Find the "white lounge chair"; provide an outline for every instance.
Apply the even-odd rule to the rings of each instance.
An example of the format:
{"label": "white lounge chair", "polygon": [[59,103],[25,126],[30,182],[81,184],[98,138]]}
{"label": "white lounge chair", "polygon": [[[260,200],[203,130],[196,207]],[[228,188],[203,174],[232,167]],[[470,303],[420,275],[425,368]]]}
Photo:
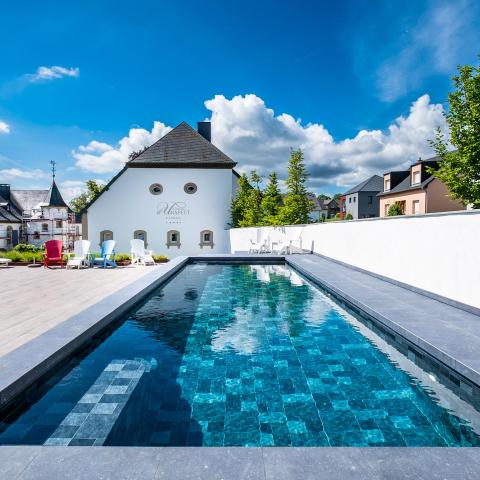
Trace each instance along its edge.
{"label": "white lounge chair", "polygon": [[286,239],[281,238],[283,239],[279,239],[272,241],[272,245],[271,247],[272,253],[279,254],[286,254],[290,253],[290,241],[285,238]]}
{"label": "white lounge chair", "polygon": [[77,267],[79,270],[83,266],[87,266],[87,255],[89,254],[91,242],[87,240],[78,240],[74,242],[74,257],[68,259],[66,267],[69,268]]}
{"label": "white lounge chair", "polygon": [[8,266],[11,261],[11,259],[4,258],[0,258],[0,266],[7,267],[8,267]]}
{"label": "white lounge chair", "polygon": [[261,241],[250,239],[249,253],[267,253],[269,248],[269,241],[268,236],[265,240]]}
{"label": "white lounge chair", "polygon": [[132,258],[131,261],[132,265],[136,265],[140,264],[147,265],[147,264],[154,265],[155,262],[152,256],[152,251],[148,250],[145,250],[144,241],[140,239],[133,239],[130,241],[131,245],[131,254]]}

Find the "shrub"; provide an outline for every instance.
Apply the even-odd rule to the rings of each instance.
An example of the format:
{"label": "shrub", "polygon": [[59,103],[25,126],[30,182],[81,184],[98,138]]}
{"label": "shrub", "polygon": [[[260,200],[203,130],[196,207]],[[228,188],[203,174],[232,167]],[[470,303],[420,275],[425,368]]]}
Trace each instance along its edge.
{"label": "shrub", "polygon": [[34,245],[30,244],[19,244],[15,246],[13,250],[14,250],[18,252],[37,252],[43,249],[41,248],[39,248]]}
{"label": "shrub", "polygon": [[350,213],[349,213],[345,216],[345,220],[353,220],[353,215]]}
{"label": "shrub", "polygon": [[130,261],[131,259],[131,255],[126,253],[117,253],[119,254],[115,254],[115,260],[118,261]]}
{"label": "shrub", "polygon": [[167,257],[163,255],[152,255],[152,257],[156,263],[163,263],[168,261],[168,257]]}
{"label": "shrub", "polygon": [[390,206],[387,213],[388,216],[396,216],[403,215],[403,212],[401,206],[398,202],[396,202]]}

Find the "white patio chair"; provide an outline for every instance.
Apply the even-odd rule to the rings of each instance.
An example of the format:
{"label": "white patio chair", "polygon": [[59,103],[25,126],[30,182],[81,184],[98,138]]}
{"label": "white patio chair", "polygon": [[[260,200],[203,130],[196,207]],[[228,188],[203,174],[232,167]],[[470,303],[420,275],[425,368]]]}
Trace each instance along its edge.
{"label": "white patio chair", "polygon": [[284,238],[280,238],[272,241],[271,249],[272,253],[277,254],[289,254],[290,252],[290,242],[288,239]]}
{"label": "white patio chair", "polygon": [[268,237],[262,241],[260,241],[252,239],[249,240],[249,253],[267,253],[269,250],[269,239]]}
{"label": "white patio chair", "polygon": [[141,239],[133,239],[130,241],[131,245],[131,254],[132,258],[131,261],[132,265],[136,265],[140,264],[147,265],[147,264],[154,265],[155,262],[152,256],[152,251],[148,250],[145,250],[144,241]]}
{"label": "white patio chair", "polygon": [[4,258],[0,258],[0,266],[8,267],[8,266],[11,261],[11,259]]}
{"label": "white patio chair", "polygon": [[87,266],[87,256],[89,253],[91,242],[87,240],[78,240],[74,242],[74,257],[68,259],[66,267],[69,268],[77,267],[79,270],[83,266]]}

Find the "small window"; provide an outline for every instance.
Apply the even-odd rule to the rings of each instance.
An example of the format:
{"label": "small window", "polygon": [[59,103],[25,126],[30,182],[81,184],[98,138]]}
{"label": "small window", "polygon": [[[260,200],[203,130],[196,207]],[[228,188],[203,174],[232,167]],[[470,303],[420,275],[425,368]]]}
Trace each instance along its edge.
{"label": "small window", "polygon": [[372,204],[373,202],[373,196],[368,196],[368,204]]}
{"label": "small window", "polygon": [[420,212],[420,204],[419,200],[416,200],[412,202],[412,210],[413,214],[419,214]]}
{"label": "small window", "polygon": [[213,243],[213,232],[209,230],[202,230],[200,234],[200,247],[202,248],[206,246],[212,248],[213,248],[214,244]]}
{"label": "small window", "polygon": [[185,193],[189,194],[193,194],[196,193],[197,189],[197,185],[194,183],[188,182],[190,183],[185,184],[184,189]]}
{"label": "small window", "polygon": [[350,196],[349,198],[349,202],[350,204],[352,200]]}
{"label": "small window", "polygon": [[134,239],[140,239],[144,241],[144,245],[146,249],[147,246],[147,235],[146,231],[142,230],[137,230],[135,231],[134,232]]}
{"label": "small window", "polygon": [[35,231],[33,235],[33,239],[35,240],[39,240],[40,238],[40,233],[37,231]]}
{"label": "small window", "polygon": [[161,184],[157,183],[153,183],[149,188],[150,193],[154,195],[158,195],[162,193],[163,192],[163,188]]}
{"label": "small window", "polygon": [[417,171],[413,173],[412,184],[413,185],[420,184],[420,173],[421,172]]}
{"label": "small window", "polygon": [[386,180],[385,181],[385,191],[391,190],[390,189],[390,180],[388,179]]}
{"label": "small window", "polygon": [[48,229],[48,225],[47,223],[43,223],[41,227],[43,233],[48,232],[49,228]]}
{"label": "small window", "polygon": [[62,228],[62,220],[56,220],[56,228]]}
{"label": "small window", "polygon": [[353,202],[356,203],[356,197],[353,197]]}
{"label": "small window", "polygon": [[7,249],[11,248],[11,247],[13,243],[13,229],[11,225],[8,225],[6,228],[6,239]]}
{"label": "small window", "polygon": [[105,230],[100,232],[100,246],[101,246],[103,242],[109,240],[113,240],[113,232],[109,230]]}
{"label": "small window", "polygon": [[180,248],[181,245],[180,240],[180,232],[175,230],[172,230],[167,232],[167,248],[174,247]]}

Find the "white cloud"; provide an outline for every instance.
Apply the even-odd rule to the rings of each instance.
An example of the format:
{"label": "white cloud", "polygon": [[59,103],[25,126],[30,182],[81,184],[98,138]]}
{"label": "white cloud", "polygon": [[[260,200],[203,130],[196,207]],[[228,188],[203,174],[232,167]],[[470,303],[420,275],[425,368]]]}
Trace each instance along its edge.
{"label": "white cloud", "polygon": [[442,106],[438,104],[431,104],[429,96],[425,94],[412,103],[408,116],[399,116],[385,131],[377,130],[362,130],[355,137],[335,141],[324,125],[310,123],[303,126],[301,119],[297,119],[286,113],[276,116],[273,110],[268,108],[262,99],[254,95],[236,96],[230,100],[219,94],[204,104],[212,113],[212,138],[214,143],[238,162],[238,169],[243,172],[255,168],[265,175],[274,169],[285,178],[290,147],[302,148],[310,175],[310,187],[315,188],[328,184],[335,184],[339,187],[351,186],[376,173],[381,174],[389,170],[403,168],[420,156],[425,159],[433,154],[427,141],[434,137],[434,130],[438,125],[446,132],[446,126]]}
{"label": "white cloud", "polygon": [[122,168],[128,160],[128,156],[131,152],[139,150],[146,146],[149,146],[162,137],[172,129],[168,126],[156,120],[151,131],[141,128],[131,128],[128,135],[120,140],[116,146],[94,140],[87,145],[78,147],[72,154],[76,161],[76,166],[86,171],[102,174],[115,172]]}
{"label": "white cloud", "polygon": [[11,168],[7,169],[0,169],[0,182],[8,182],[18,180],[28,180],[33,179],[44,178],[48,175],[46,173],[39,169],[26,170],[22,170],[17,168]]}
{"label": "white cloud", "polygon": [[452,3],[437,1],[420,17],[415,25],[411,25],[403,43],[398,46],[397,51],[381,64],[376,73],[376,83],[380,98],[385,101],[390,102],[406,94],[412,89],[417,88],[422,85],[427,77],[433,74],[452,74],[457,64],[471,59],[477,52],[476,48],[480,39],[475,18],[478,13],[477,5],[468,0],[462,0]]}
{"label": "white cloud", "polygon": [[[256,168],[263,176],[275,169],[282,179],[286,177],[290,148],[302,148],[310,175],[310,188],[319,191],[326,185],[335,185],[340,190],[356,184],[374,174],[382,174],[386,171],[404,168],[419,157],[426,158],[433,155],[427,140],[434,138],[435,129],[439,126],[447,132],[442,105],[430,103],[429,95],[420,96],[411,106],[408,115],[398,117],[384,130],[362,130],[352,138],[335,140],[324,125],[315,123],[302,124],[302,120],[285,113],[277,115],[256,95],[250,94],[229,99],[220,94],[205,102],[205,106],[211,113],[213,143],[238,162],[238,171],[248,171]],[[78,147],[73,153],[77,166],[83,170],[100,174],[115,172],[122,168],[131,152],[150,145],[167,133],[171,128],[160,122],[155,122],[151,132],[138,128],[132,128],[127,136],[121,139],[116,146],[94,140],[87,145]]]}
{"label": "white cloud", "polygon": [[57,79],[64,77],[78,77],[80,73],[79,68],[68,68],[60,66],[52,66],[48,67],[44,66],[39,66],[35,74],[27,74],[26,77],[32,82],[36,82]]}
{"label": "white cloud", "polygon": [[6,134],[10,133],[10,127],[6,122],[2,121],[0,121],[0,134]]}

